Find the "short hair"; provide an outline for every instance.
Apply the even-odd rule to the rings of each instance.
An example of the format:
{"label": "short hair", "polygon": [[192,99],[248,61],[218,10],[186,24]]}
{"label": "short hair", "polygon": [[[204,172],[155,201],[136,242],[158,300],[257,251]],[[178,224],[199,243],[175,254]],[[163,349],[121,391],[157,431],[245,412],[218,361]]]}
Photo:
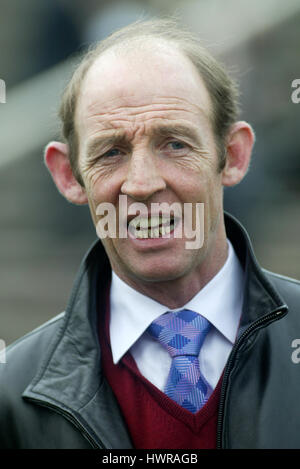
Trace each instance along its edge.
{"label": "short hair", "polygon": [[202,46],[198,38],[183,28],[178,26],[175,19],[153,19],[145,21],[138,21],[115,32],[103,40],[91,46],[83,55],[63,93],[59,111],[59,116],[62,122],[62,137],[68,145],[70,162],[74,176],[83,185],[82,179],[78,166],[78,136],[75,126],[75,115],[77,103],[83,81],[88,71],[98,57],[108,50],[117,47],[126,50],[150,40],[154,39],[166,42],[175,48],[191,61],[196,68],[206,87],[212,103],[212,126],[215,137],[219,159],[219,172],[223,169],[226,161],[225,140],[229,129],[236,120],[239,112],[238,99],[238,88],[235,82],[229,75],[221,63],[215,59],[207,49]]}

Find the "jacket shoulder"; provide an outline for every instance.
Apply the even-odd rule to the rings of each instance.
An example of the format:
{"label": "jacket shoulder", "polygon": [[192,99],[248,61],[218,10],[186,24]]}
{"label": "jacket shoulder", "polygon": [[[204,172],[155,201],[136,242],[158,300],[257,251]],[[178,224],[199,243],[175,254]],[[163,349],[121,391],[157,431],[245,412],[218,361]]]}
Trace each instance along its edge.
{"label": "jacket shoulder", "polygon": [[0,363],[0,449],[54,449],[82,448],[87,449],[91,447],[90,443],[86,440],[73,424],[66,419],[50,409],[39,405],[34,405],[21,397],[24,391],[37,374],[45,369],[52,351],[64,328],[64,312],[16,341],[7,348],[6,363]]}
{"label": "jacket shoulder", "polygon": [[[6,350],[4,363],[0,363],[0,422],[7,422],[12,421],[13,417],[19,415],[23,408],[26,404],[22,398],[22,393],[35,376],[39,368],[41,367],[53,340],[57,337],[57,334],[63,322],[64,313],[61,313],[8,346]],[[1,434],[3,429],[0,427],[0,442],[5,437]]]}
{"label": "jacket shoulder", "polygon": [[5,363],[0,363],[0,398],[2,398],[3,389],[7,388],[11,383],[13,387],[12,392],[16,387],[19,382],[21,387],[24,386],[23,390],[33,378],[38,368],[41,364],[45,354],[49,348],[61,325],[65,313],[61,313],[9,345],[6,349]]}

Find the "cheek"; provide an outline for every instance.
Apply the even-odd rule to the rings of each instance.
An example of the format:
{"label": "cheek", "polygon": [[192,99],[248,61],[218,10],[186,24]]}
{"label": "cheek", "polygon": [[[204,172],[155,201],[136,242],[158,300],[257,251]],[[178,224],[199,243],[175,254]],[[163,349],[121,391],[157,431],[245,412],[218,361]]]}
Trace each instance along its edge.
{"label": "cheek", "polygon": [[216,176],[210,179],[207,183],[206,196],[206,201],[207,207],[208,217],[213,218],[219,213],[222,208],[223,200],[223,190],[221,182],[221,178]]}
{"label": "cheek", "polygon": [[163,164],[163,170],[167,180],[170,182],[170,185],[176,185],[181,187],[181,192],[186,194],[190,193],[190,199],[192,201],[204,192],[211,191],[217,179],[219,180],[217,155],[212,151],[202,149],[201,151],[194,151],[183,157],[177,158],[173,158],[169,160],[165,160]]}
{"label": "cheek", "polygon": [[[204,203],[204,231],[207,237],[209,232],[214,232],[217,226],[220,214],[222,210],[223,191],[220,177],[217,175],[207,174],[196,177],[189,177],[189,184],[185,184],[181,186],[181,200],[185,203],[193,203],[194,230],[196,225],[195,217],[196,203]],[[178,192],[179,196],[180,192]]]}
{"label": "cheek", "polygon": [[93,222],[95,226],[96,226],[101,216],[97,214],[97,210],[101,203],[110,204],[114,207],[117,207],[119,202],[120,186],[120,182],[121,180],[119,176],[115,174],[109,178],[104,177],[96,171],[92,174],[90,173],[89,177],[85,176],[84,180],[86,191],[88,198],[89,207]]}
{"label": "cheek", "polygon": [[[181,171],[176,176],[174,173],[170,179],[171,181],[176,181],[176,190],[178,197],[180,197],[183,202],[203,202],[210,205],[215,205],[221,197],[222,189],[221,180],[220,176],[209,172]],[[173,182],[172,187],[174,187],[174,182]]]}
{"label": "cheek", "polygon": [[103,171],[95,169],[84,176],[84,182],[87,193],[90,201],[95,204],[98,204],[102,202],[108,202],[113,204],[117,204],[118,200],[118,195],[120,190],[122,178],[118,171],[112,172],[108,175],[106,171],[104,175]]}
{"label": "cheek", "polygon": [[101,168],[99,168],[96,164],[94,167],[90,168],[83,168],[81,172],[84,183],[86,188],[90,193],[94,191],[96,189],[95,188],[99,187],[102,182],[103,181],[107,180],[107,177],[105,177],[105,171]]}
{"label": "cheek", "polygon": [[91,197],[92,196],[88,195],[88,202],[90,213],[94,224],[96,227],[97,222],[97,218],[96,213],[97,204],[95,202]]}

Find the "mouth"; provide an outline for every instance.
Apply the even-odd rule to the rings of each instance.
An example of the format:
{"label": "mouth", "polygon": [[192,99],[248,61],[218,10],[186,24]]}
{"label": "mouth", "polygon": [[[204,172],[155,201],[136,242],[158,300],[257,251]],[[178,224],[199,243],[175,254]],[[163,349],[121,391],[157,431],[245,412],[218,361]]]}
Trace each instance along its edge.
{"label": "mouth", "polygon": [[128,233],[133,237],[137,239],[162,238],[167,238],[171,236],[178,222],[177,217],[170,215],[166,216],[162,215],[153,215],[148,217],[143,216],[139,216],[132,218],[128,221],[127,225]]}

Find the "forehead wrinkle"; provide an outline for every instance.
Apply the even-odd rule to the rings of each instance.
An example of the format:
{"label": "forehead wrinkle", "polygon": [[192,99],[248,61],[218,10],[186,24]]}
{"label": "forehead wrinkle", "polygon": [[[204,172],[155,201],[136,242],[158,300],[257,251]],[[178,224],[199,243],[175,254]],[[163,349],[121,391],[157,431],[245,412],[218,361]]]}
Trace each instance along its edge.
{"label": "forehead wrinkle", "polygon": [[120,115],[124,114],[127,118],[141,116],[149,114],[164,112],[181,112],[192,113],[196,115],[200,114],[201,115],[209,119],[211,114],[209,111],[194,103],[192,106],[189,102],[189,106],[182,106],[182,102],[176,106],[173,104],[167,104],[149,103],[141,106],[129,105],[119,106],[115,108],[111,109],[107,109],[99,104],[99,107],[101,107],[101,113],[96,108],[94,113],[90,113],[90,115],[87,115],[87,119],[91,119],[95,117],[100,117]]}
{"label": "forehead wrinkle", "polygon": [[157,109],[157,105],[173,103],[175,107],[179,107],[191,110],[195,113],[201,111],[201,115],[212,120],[213,112],[211,97],[202,78],[189,59],[181,51],[169,46],[158,50],[152,46],[151,51],[140,50],[137,61],[136,52],[134,48],[134,62],[131,55],[118,56],[114,53],[105,54],[98,57],[89,69],[82,84],[77,101],[75,116],[75,128],[76,122],[82,124],[77,128],[80,133],[80,127],[85,127],[84,122],[91,115],[110,113],[112,115],[121,111],[124,107],[129,115],[138,113],[137,106],[141,103]]}
{"label": "forehead wrinkle", "polygon": [[[143,118],[144,115],[162,112],[187,112],[197,115],[199,114],[207,119],[211,119],[211,110],[209,105],[208,109],[206,106],[197,104],[181,97],[152,95],[148,95],[142,96],[143,103],[140,105],[141,98],[134,95],[128,95],[107,100],[103,102],[95,97],[94,101],[86,104],[85,112],[80,111],[80,114],[84,119],[91,120],[95,119],[104,120],[119,114],[120,119],[130,119],[136,117]],[[149,103],[147,101],[149,97]]]}
{"label": "forehead wrinkle", "polygon": [[[103,136],[103,139],[114,135],[114,142],[121,135],[129,140],[133,138],[135,134],[140,135],[147,133],[152,129],[152,134],[161,135],[165,135],[169,132],[195,139],[196,134],[202,133],[202,126],[198,120],[202,121],[205,126],[211,125],[211,120],[199,112],[183,109],[171,110],[166,114],[164,110],[158,111],[149,110],[145,113],[131,116],[118,114],[111,116],[98,115],[90,116],[89,120],[94,122],[92,135],[101,132]],[[185,113],[196,115],[197,121],[192,122],[190,118],[186,119],[184,115]]]}
{"label": "forehead wrinkle", "polygon": [[[205,111],[201,106],[187,102],[188,106],[183,106],[182,99],[174,98],[167,102],[168,98],[162,99],[163,104],[157,103],[144,104],[139,106],[133,105],[116,106],[121,102],[119,98],[115,101],[116,107],[105,112],[102,103],[96,102],[90,108],[94,108],[97,113],[87,116],[86,120],[93,123],[93,131],[87,139],[86,154],[90,157],[98,150],[101,145],[113,145],[117,143],[127,143],[136,135],[148,134],[164,136],[168,133],[173,134],[182,135],[198,141],[198,143],[203,143],[203,137],[200,132],[201,126],[192,123],[189,117],[187,122],[184,115],[188,114],[192,114],[201,120],[205,120],[209,125],[211,121]],[[98,134],[101,131],[101,137],[93,139],[92,135]],[[101,107],[101,113],[97,112],[100,105]],[[190,130],[194,126],[194,131]]]}

